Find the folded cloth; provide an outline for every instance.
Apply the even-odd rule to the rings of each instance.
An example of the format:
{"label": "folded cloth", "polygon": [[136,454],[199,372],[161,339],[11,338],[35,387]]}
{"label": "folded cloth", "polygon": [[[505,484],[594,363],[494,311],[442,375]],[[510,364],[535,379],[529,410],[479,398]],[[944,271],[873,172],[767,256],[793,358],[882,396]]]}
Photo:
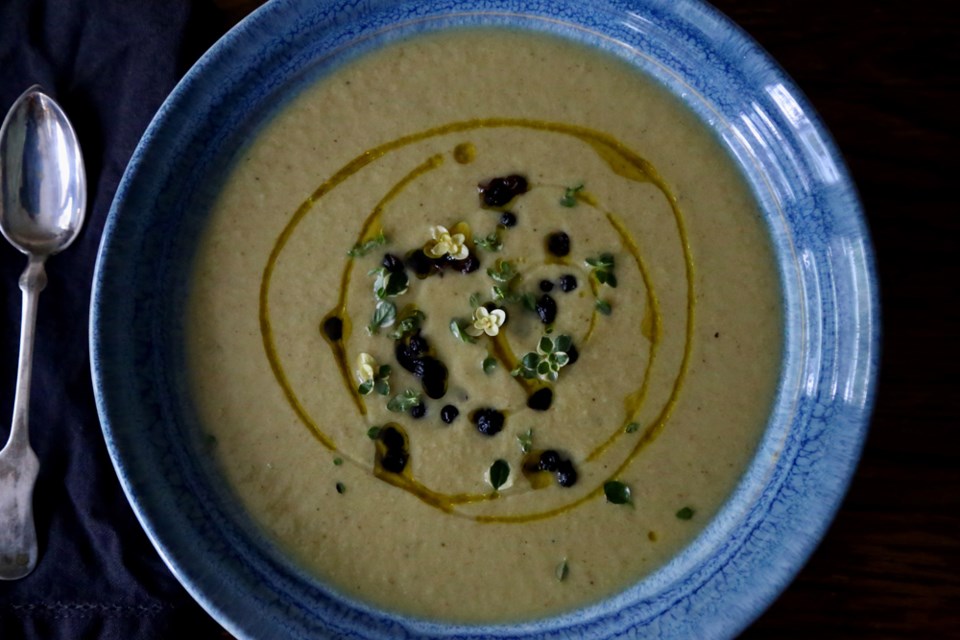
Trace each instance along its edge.
{"label": "folded cloth", "polygon": [[[198,56],[224,32],[226,22],[214,7],[197,1],[129,2],[122,0],[3,0],[0,4],[0,113],[5,113],[23,90],[38,83],[61,104],[77,131],[85,160],[89,185],[87,222],[76,243],[47,262],[49,282],[39,301],[30,420],[30,438],[41,464],[34,500],[40,555],[35,572],[20,581],[0,582],[0,638],[5,640],[110,639],[120,640],[174,638],[186,632],[205,638],[229,637],[187,594],[158,556],[139,525],[121,489],[106,450],[92,394],[88,344],[88,315],[92,276],[101,232],[119,181],[138,140],[165,97]],[[14,396],[21,304],[18,279],[26,258],[0,241],[0,440],[6,441]]]}

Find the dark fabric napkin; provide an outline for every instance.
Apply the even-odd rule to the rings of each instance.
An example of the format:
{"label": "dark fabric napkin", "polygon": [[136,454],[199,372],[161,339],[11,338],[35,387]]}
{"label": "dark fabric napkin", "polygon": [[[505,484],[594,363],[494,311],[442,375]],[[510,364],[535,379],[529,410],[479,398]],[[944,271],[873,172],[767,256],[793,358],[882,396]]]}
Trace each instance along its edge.
{"label": "dark fabric napkin", "polygon": [[[79,134],[89,181],[87,220],[80,236],[70,248],[47,261],[49,284],[40,297],[30,415],[30,438],[41,464],[34,501],[40,551],[38,568],[22,581],[0,582],[0,640],[167,639],[191,631],[192,637],[219,638],[226,635],[179,585],[146,538],[122,492],[106,450],[92,392],[88,343],[88,317],[91,282],[100,237],[115,191],[135,146],[158,107],[187,69],[225,30],[225,20],[212,5],[186,0],[131,2],[123,0],[0,0],[0,113],[4,113],[28,86],[38,83],[61,104]],[[0,439],[6,442],[12,410],[18,350],[21,301],[18,279],[27,259],[4,242],[0,244]]]}

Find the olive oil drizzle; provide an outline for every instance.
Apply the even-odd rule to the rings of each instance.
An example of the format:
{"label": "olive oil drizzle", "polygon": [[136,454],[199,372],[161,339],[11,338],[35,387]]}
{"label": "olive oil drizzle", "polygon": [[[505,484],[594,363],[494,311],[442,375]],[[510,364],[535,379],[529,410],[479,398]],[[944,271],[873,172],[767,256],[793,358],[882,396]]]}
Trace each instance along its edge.
{"label": "olive oil drizzle", "polygon": [[[579,126],[538,120],[503,118],[481,118],[450,123],[398,138],[369,150],[351,161],[319,186],[295,212],[277,238],[264,268],[260,286],[259,313],[262,340],[268,361],[288,401],[298,417],[328,449],[337,450],[336,445],[315,422],[300,402],[281,365],[274,341],[269,309],[270,282],[278,259],[298,225],[320,199],[340,184],[386,154],[406,146],[434,137],[483,128],[525,128],[571,136],[589,144],[616,174],[631,180],[651,183],[667,198],[674,215],[685,261],[687,285],[687,322],[683,357],[669,397],[660,412],[639,437],[632,450],[609,477],[613,478],[622,473],[648,444],[656,438],[668,422],[685,380],[692,349],[695,298],[693,262],[682,214],[676,198],[650,163],[608,135]],[[467,515],[453,510],[456,505],[489,500],[498,494],[444,494],[430,489],[409,476],[375,469],[375,476],[414,495],[430,506],[483,522],[515,523],[532,521],[559,515],[603,494],[603,483],[571,502],[546,511],[517,515]],[[350,324],[346,312],[346,292],[353,260],[349,258],[342,277],[338,306],[324,318],[338,315],[344,323],[344,334],[337,347],[332,340],[328,340],[350,392],[357,400],[361,415],[365,415],[365,408],[351,382],[343,341],[349,333]],[[385,205],[415,178],[440,165],[443,156],[433,156],[410,173],[388,192],[367,218],[360,235],[361,240],[366,239],[381,216]],[[645,336],[648,324],[652,344],[660,339],[658,311],[654,310],[641,324]],[[643,387],[625,400],[629,421],[645,398],[646,376]],[[627,242],[626,246],[638,262],[647,287],[649,303],[652,290],[635,243]],[[630,236],[611,214],[607,217],[624,238]],[[505,350],[497,359],[514,362],[517,357]],[[652,350],[647,373],[655,358]],[[622,432],[622,427],[611,438],[610,443]]]}

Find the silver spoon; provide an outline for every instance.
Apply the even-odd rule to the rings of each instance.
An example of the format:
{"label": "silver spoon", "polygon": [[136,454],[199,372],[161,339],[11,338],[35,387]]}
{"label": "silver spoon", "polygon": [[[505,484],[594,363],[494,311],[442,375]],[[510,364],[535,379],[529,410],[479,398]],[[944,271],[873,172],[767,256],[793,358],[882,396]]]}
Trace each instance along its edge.
{"label": "silver spoon", "polygon": [[86,178],[80,149],[74,130],[60,107],[35,85],[21,95],[13,105],[0,127],[0,231],[9,242],[28,257],[28,265],[18,281],[23,294],[20,352],[11,430],[8,441],[0,453],[0,579],[11,580],[23,577],[32,572],[37,560],[37,544],[32,505],[33,490],[40,464],[29,443],[28,417],[34,336],[38,298],[47,281],[44,264],[48,257],[68,247],[76,237],[84,221],[86,204]]}

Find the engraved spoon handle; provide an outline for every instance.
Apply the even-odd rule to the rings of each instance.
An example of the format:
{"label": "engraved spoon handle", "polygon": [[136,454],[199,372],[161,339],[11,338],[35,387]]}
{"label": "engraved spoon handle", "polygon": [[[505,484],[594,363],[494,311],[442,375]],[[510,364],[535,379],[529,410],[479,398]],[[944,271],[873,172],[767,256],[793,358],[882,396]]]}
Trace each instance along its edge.
{"label": "engraved spoon handle", "polygon": [[43,256],[31,256],[28,264],[19,281],[23,296],[20,349],[18,363],[18,372],[10,436],[0,455],[0,579],[11,580],[20,578],[30,573],[36,564],[38,552],[32,505],[33,489],[39,469],[39,462],[29,443],[28,423],[34,340],[38,298],[47,282]]}

